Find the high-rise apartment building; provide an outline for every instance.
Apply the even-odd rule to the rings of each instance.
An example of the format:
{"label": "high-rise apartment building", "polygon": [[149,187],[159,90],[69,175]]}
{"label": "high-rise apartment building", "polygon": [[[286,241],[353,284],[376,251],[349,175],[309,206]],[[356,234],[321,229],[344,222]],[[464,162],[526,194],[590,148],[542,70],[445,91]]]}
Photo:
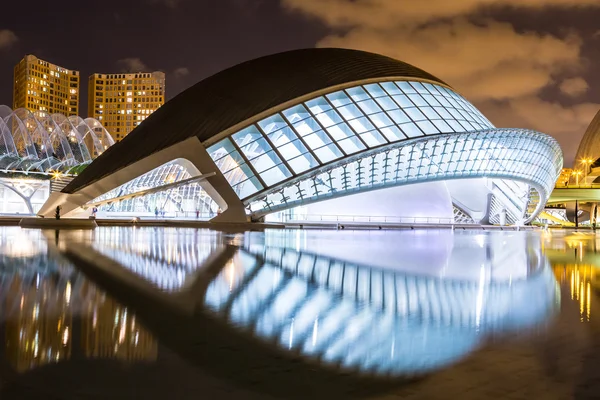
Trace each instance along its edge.
{"label": "high-rise apartment building", "polygon": [[78,115],[79,107],[79,72],[67,69],[40,59],[33,55],[27,55],[14,67],[13,109],[24,108],[34,112],[41,111],[51,114],[58,113],[66,115]]}
{"label": "high-rise apartment building", "polygon": [[121,140],[153,112],[165,103],[165,74],[161,72],[153,72],[149,73],[141,72],[139,73],[104,74],[94,74],[90,76],[88,88],[88,116],[98,119],[117,142]]}

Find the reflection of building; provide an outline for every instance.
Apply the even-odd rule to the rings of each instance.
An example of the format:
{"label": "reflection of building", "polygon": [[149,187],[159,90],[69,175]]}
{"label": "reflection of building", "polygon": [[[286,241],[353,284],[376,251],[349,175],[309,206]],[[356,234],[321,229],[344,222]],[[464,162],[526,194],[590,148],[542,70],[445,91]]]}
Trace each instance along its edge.
{"label": "reflection of building", "polygon": [[[134,198],[144,201],[141,191],[166,192],[163,204],[181,213],[198,211],[203,206],[186,201],[206,195],[212,199],[207,208],[218,221],[260,220],[271,213],[283,218],[303,218],[315,214],[374,215],[412,218],[417,221],[516,224],[529,222],[539,212],[549,195],[562,165],[562,154],[556,140],[541,133],[516,129],[497,129],[469,102],[443,81],[411,65],[379,55],[354,50],[336,49],[307,49],[272,55],[243,63],[205,79],[168,102],[128,135],[127,140],[106,152],[60,193],[53,197],[40,213],[49,216],[58,203],[64,206],[65,215],[75,215],[85,207],[124,203]],[[113,81],[113,91],[125,91],[131,102],[112,103],[118,123],[122,123],[127,111],[136,109],[136,89],[125,80]],[[184,170],[173,179],[172,169]]]}
{"label": "reflection of building", "polygon": [[87,358],[113,358],[125,360],[154,360],[157,356],[157,343],[149,332],[139,324],[134,315],[128,312],[127,308],[123,307],[105,294],[92,287],[93,293],[86,317],[82,322],[82,345]]}
{"label": "reflection of building", "polygon": [[41,111],[50,114],[78,115],[79,91],[79,72],[61,67],[40,59],[33,55],[27,55],[14,67],[14,79],[13,108],[25,108],[31,111]]}
{"label": "reflection of building", "polygon": [[71,358],[71,344],[73,331],[72,316],[70,312],[71,286],[69,282],[64,286],[57,286],[57,280],[50,277],[40,277],[39,275],[35,278],[23,279],[19,276],[14,277],[8,290],[9,294],[6,301],[6,310],[2,310],[8,314],[12,311],[12,316],[6,323],[6,347],[9,360],[15,370],[21,372],[48,364]]}
{"label": "reflection of building", "polygon": [[165,74],[161,72],[141,73],[113,74],[94,74],[90,76],[88,87],[88,115],[102,122],[112,136],[118,142],[156,110],[165,103]]}
{"label": "reflection of building", "polygon": [[598,287],[598,283],[596,273],[596,267],[584,264],[554,264],[553,267],[556,278],[561,284],[567,283],[570,288],[570,299],[579,302],[580,308],[580,318],[581,322],[589,322],[591,315],[591,291]]}
{"label": "reflection of building", "polygon": [[91,358],[112,358],[135,361],[154,361],[157,356],[157,344],[155,339],[137,320],[135,316],[73,270],[71,265],[47,252],[45,243],[41,240],[39,231],[25,232],[17,229],[6,232],[0,237],[0,327],[0,331],[4,336],[6,359],[11,367],[19,373],[49,364],[82,357]]}

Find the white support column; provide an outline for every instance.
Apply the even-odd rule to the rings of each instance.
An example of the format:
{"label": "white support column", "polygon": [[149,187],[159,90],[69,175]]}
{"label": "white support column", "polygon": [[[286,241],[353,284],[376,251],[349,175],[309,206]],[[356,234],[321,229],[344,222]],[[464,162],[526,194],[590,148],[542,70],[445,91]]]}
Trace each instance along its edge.
{"label": "white support column", "polygon": [[216,174],[200,184],[221,209],[222,213],[211,220],[221,222],[247,222],[244,205],[239,198],[209,155],[203,145],[198,138],[192,137],[173,146],[169,147],[138,161],[94,182],[72,194],[57,192],[51,194],[47,202],[43,205],[38,214],[45,217],[53,217],[56,206],[61,205],[63,217],[75,217],[82,214],[83,210],[81,207],[90,201],[138,177],[164,164],[179,158],[187,159],[197,170],[201,174],[215,173]]}

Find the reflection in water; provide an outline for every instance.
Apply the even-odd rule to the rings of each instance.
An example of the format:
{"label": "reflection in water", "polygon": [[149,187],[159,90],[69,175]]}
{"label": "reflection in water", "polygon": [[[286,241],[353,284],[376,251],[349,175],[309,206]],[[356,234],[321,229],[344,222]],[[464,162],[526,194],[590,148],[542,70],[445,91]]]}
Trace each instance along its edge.
{"label": "reflection in water", "polygon": [[556,278],[563,286],[569,287],[570,296],[571,300],[579,302],[580,314],[580,322],[589,322],[591,314],[591,302],[592,290],[597,287],[598,282],[596,277],[597,271],[595,266],[582,264],[554,264],[553,267]]}
{"label": "reflection in water", "polygon": [[557,298],[556,283],[549,269],[542,268],[526,279],[499,283],[486,279],[486,270],[492,266],[481,265],[480,280],[466,281],[443,279],[372,268],[295,250],[266,247],[260,255],[245,250],[239,252],[233,260],[238,267],[237,284],[232,285],[231,273],[226,269],[207,287],[206,304],[233,324],[285,349],[289,349],[323,363],[340,366],[345,369],[382,374],[410,374],[427,372],[455,362],[479,346],[486,332],[497,333],[513,329],[522,329],[544,321]]}
{"label": "reflection in water", "polygon": [[[298,231],[273,231],[247,234],[243,245],[213,273],[208,273],[204,263],[228,241],[217,234],[187,230],[171,230],[99,228],[90,238],[90,254],[82,250],[93,263],[101,263],[104,255],[151,283],[163,294],[194,301],[202,298],[207,311],[233,327],[264,342],[276,345],[279,349],[325,366],[372,374],[409,375],[428,372],[450,365],[479,347],[489,335],[498,336],[544,323],[555,310],[559,297],[556,281],[542,254],[539,235],[524,232],[466,233],[423,231],[409,235],[402,232],[389,232],[386,237],[400,244],[387,249],[384,256],[370,240],[371,233],[344,235],[336,243],[327,232],[302,232],[303,239],[298,242]],[[182,297],[190,287],[194,287],[193,296]],[[136,243],[142,240],[152,244],[139,247]],[[441,250],[435,247],[441,238],[444,244]]]}
{"label": "reflection in water", "polygon": [[212,231],[206,231],[174,229],[134,229],[119,227],[99,229],[94,233],[92,244],[95,250],[127,267],[127,269],[165,291],[175,291],[181,289],[185,282],[216,248],[220,248],[219,233]]}
{"label": "reflection in water", "polygon": [[122,360],[155,360],[157,355],[157,345],[155,340],[124,307],[117,303],[85,278],[57,255],[50,252],[39,231],[21,230],[17,228],[1,228],[0,239],[0,308],[2,312],[0,320],[0,334],[5,340],[5,360],[15,372],[23,372],[48,364],[81,357],[96,358],[114,358]]}

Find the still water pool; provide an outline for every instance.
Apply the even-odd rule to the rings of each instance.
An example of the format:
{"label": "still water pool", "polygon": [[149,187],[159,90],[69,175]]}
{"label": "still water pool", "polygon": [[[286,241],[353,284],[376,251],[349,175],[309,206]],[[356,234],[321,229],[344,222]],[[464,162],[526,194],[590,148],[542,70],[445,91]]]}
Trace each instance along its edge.
{"label": "still water pool", "polygon": [[409,231],[309,231],[279,230],[240,233],[190,229],[102,227],[92,231],[44,231],[0,227],[0,398],[341,398],[493,398],[584,398],[596,392],[596,362],[600,360],[600,338],[594,312],[597,302],[600,237],[589,231],[501,232],[435,230]]}

